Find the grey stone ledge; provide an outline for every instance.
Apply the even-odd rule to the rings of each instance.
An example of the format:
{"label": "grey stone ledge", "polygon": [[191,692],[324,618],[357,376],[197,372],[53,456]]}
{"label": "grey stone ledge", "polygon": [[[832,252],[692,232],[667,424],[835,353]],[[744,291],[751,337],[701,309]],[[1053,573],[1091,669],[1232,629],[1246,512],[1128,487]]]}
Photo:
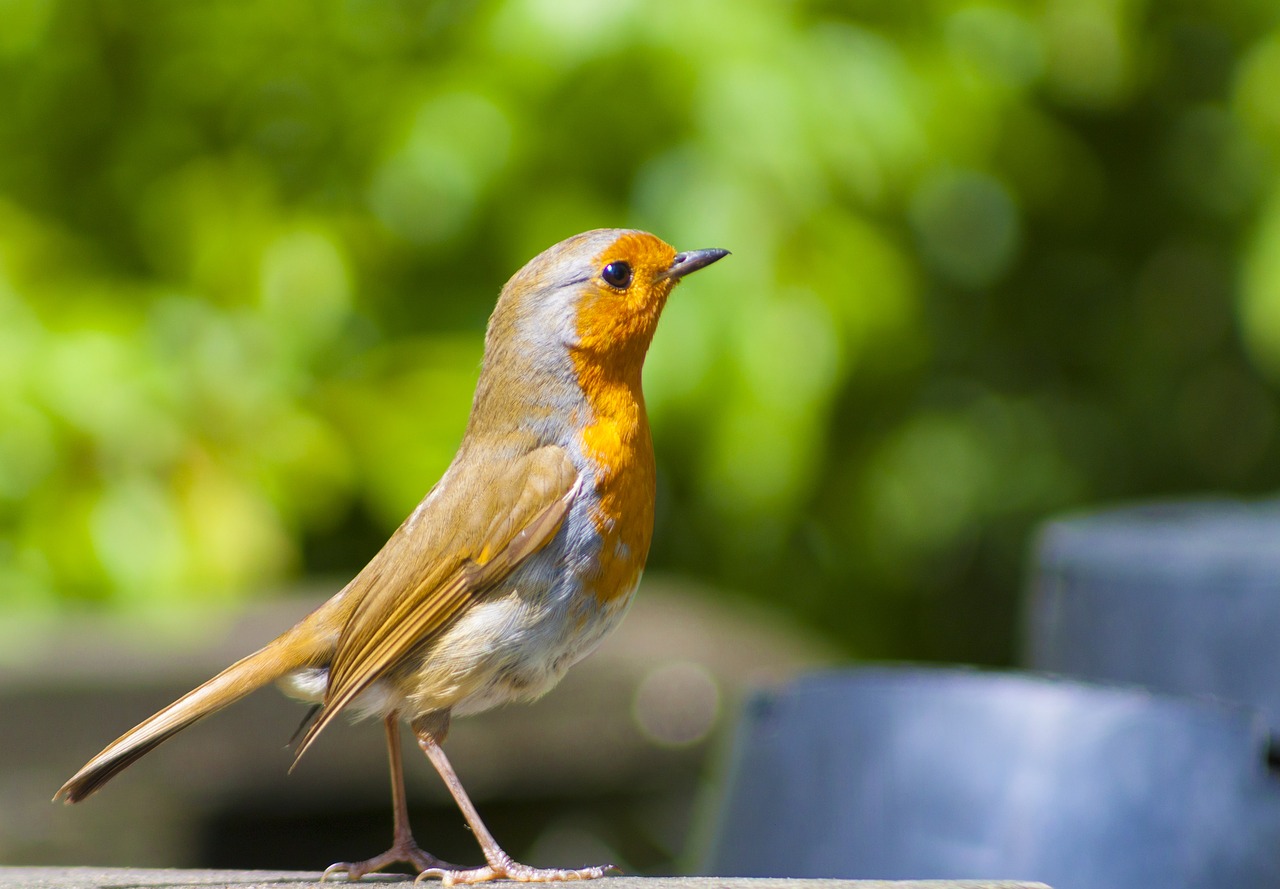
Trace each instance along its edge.
{"label": "grey stone ledge", "polygon": [[[167,887],[234,887],[238,889],[278,889],[283,886],[299,889],[332,889],[348,885],[343,879],[321,883],[316,872],[68,867],[0,867],[0,889],[31,887],[38,889],[163,889]],[[689,877],[647,877],[617,876],[591,882],[600,889],[1050,889],[1043,884],[1013,881],[949,880],[894,881],[870,880]],[[376,874],[365,877],[360,883],[374,886],[390,883],[409,883],[413,877],[391,874]],[[433,880],[425,886],[440,886]]]}

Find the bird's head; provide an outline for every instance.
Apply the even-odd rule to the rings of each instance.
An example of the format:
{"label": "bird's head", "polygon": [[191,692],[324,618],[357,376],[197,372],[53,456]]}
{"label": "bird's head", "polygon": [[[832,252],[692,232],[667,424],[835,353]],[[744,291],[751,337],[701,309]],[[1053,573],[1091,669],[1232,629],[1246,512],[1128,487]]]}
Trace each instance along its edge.
{"label": "bird's head", "polygon": [[604,375],[638,379],[639,371],[671,289],[686,275],[727,255],[724,249],[695,250],[681,253],[654,235],[637,230],[601,229],[582,233],[553,246],[529,261],[505,286],[491,319],[486,348],[486,363],[494,353],[519,349],[523,357],[559,364],[567,355],[579,369],[592,365]]}
{"label": "bird's head", "polygon": [[640,376],[645,355],[670,292],[684,276],[727,255],[727,250],[711,249],[680,253],[652,234],[636,230],[604,229],[577,234],[534,257],[505,284],[489,323],[484,362],[470,429],[497,431],[520,429],[531,431],[538,440],[554,440],[560,423],[576,414],[584,397],[594,414],[635,411],[641,403]]}

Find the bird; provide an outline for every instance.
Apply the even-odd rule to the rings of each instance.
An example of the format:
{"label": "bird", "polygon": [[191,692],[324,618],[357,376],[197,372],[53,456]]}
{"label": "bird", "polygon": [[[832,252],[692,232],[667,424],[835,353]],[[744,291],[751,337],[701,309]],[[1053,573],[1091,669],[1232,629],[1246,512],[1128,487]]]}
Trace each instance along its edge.
{"label": "bird", "polygon": [[[684,277],[729,255],[721,248],[679,252],[650,232],[600,228],[568,238],[532,258],[503,286],[489,321],[472,408],[457,454],[438,481],[362,570],[341,590],[281,635],[134,727],[89,760],[53,797],[71,803],[81,802],[138,759],[186,727],[270,683],[318,708],[297,742],[294,764],[340,714],[382,718],[392,779],[393,841],[387,851],[366,860],[331,864],[324,874],[354,880],[399,863],[448,885],[503,879],[534,882],[595,879],[616,868],[611,865],[559,869],[522,865],[505,852],[488,830],[442,748],[452,720],[511,702],[530,702],[546,693],[620,622],[636,592],[652,540],[656,485],[655,459],[641,383],[643,363],[670,292]],[[400,722],[404,722],[443,781],[481,847],[483,866],[452,865],[421,849],[409,826],[402,765]]]}

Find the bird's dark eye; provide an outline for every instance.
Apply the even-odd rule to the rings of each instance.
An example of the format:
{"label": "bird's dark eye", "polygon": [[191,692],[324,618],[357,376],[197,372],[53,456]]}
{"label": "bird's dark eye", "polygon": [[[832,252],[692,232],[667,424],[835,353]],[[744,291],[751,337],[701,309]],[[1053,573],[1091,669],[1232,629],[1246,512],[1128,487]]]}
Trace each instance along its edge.
{"label": "bird's dark eye", "polygon": [[622,289],[628,286],[632,279],[632,270],[628,262],[622,261],[615,261],[606,265],[601,273],[602,279],[611,286]]}

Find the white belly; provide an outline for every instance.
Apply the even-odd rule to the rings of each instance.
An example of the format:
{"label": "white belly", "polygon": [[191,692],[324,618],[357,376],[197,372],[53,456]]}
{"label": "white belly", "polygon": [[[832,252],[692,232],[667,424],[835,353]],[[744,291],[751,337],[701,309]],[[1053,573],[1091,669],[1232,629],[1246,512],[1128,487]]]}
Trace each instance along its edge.
{"label": "white belly", "polygon": [[[585,606],[576,595],[554,600],[531,601],[514,592],[473,606],[424,653],[419,665],[397,673],[395,680],[380,679],[369,686],[351,705],[359,717],[401,712],[405,717],[446,710],[456,715],[475,714],[512,701],[533,701],[551,690],[571,666],[590,654],[619,623],[629,607],[634,589],[603,607],[594,603]],[[283,676],[278,685],[290,696],[309,702],[322,702],[327,691],[328,668],[315,666]]]}

